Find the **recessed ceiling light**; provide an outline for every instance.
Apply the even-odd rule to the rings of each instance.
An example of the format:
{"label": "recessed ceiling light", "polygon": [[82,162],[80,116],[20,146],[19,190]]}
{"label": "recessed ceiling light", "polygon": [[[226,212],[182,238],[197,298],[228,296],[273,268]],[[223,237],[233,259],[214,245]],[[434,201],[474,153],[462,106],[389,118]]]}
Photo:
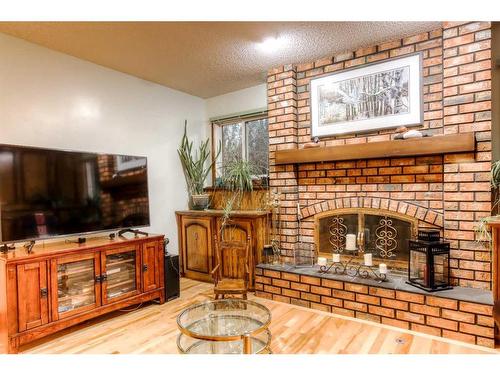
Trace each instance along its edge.
{"label": "recessed ceiling light", "polygon": [[72,112],[73,116],[82,119],[92,119],[99,118],[101,113],[99,104],[94,98],[88,97],[78,97],[75,101],[73,105]]}
{"label": "recessed ceiling light", "polygon": [[284,36],[279,36],[277,37],[269,37],[265,39],[261,42],[257,44],[257,48],[261,51],[266,53],[270,53],[274,52],[283,48],[287,45],[289,39]]}

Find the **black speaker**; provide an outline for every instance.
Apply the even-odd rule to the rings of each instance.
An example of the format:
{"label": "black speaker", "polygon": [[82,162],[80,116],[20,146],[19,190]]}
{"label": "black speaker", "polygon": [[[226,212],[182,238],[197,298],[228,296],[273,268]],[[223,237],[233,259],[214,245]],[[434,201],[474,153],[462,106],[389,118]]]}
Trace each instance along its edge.
{"label": "black speaker", "polygon": [[165,290],[165,297],[166,301],[169,301],[179,297],[180,295],[179,257],[180,256],[176,255],[165,253],[164,266]]}

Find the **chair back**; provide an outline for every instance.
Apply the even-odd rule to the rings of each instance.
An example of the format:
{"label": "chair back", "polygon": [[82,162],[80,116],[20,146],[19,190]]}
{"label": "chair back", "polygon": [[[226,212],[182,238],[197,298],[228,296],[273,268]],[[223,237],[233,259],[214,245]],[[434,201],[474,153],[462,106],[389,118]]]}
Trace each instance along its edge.
{"label": "chair back", "polygon": [[246,270],[249,266],[249,250],[250,238],[248,237],[246,241],[218,241],[217,235],[215,239],[216,249],[216,262],[220,266],[218,270],[219,275],[219,279],[223,278],[228,279],[246,279],[247,275]]}

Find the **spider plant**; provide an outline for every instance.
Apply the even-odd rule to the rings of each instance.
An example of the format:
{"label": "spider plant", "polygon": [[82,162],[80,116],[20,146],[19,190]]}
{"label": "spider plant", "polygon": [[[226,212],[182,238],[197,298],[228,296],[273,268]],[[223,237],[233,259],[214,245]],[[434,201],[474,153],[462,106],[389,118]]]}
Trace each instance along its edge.
{"label": "spider plant", "polygon": [[224,198],[224,203],[222,220],[221,231],[223,231],[224,227],[228,224],[232,211],[239,208],[245,193],[253,191],[253,184],[252,179],[256,172],[256,167],[250,162],[239,158],[235,158],[225,164],[222,170],[222,185],[226,192]]}
{"label": "spider plant", "polygon": [[196,152],[193,147],[193,141],[190,141],[187,135],[187,119],[185,122],[184,132],[178,152],[179,158],[180,158],[184,173],[190,198],[196,195],[204,195],[204,184],[221,150],[220,144],[218,149],[213,161],[209,162],[210,154],[209,144],[210,140],[208,139],[200,144]]}
{"label": "spider plant", "polygon": [[255,174],[255,169],[253,165],[249,162],[245,160],[240,159],[236,159],[228,163],[228,164],[223,171],[223,184],[226,189],[230,191],[238,192],[251,191],[253,190],[253,184],[252,179]]}
{"label": "spider plant", "polygon": [[490,217],[485,217],[480,219],[478,223],[475,227],[474,229],[477,234],[478,234],[477,239],[478,242],[491,242],[492,239],[490,231],[488,226],[489,222],[500,219],[498,216],[488,216]]}
{"label": "spider plant", "polygon": [[[500,202],[499,187],[500,189],[500,159],[492,163],[490,179],[491,188],[492,188],[494,196],[492,204],[492,212],[498,212],[498,206]],[[479,220],[479,222],[475,228],[475,230],[478,235],[478,241],[482,241],[491,242],[491,234],[488,225],[491,222],[500,220],[500,215],[496,214],[498,215],[488,216],[483,218]]]}
{"label": "spider plant", "polygon": [[490,180],[491,186],[494,192],[494,200],[493,204],[492,209],[495,209],[498,205],[500,201],[499,191],[500,183],[500,160],[498,160],[492,163]]}

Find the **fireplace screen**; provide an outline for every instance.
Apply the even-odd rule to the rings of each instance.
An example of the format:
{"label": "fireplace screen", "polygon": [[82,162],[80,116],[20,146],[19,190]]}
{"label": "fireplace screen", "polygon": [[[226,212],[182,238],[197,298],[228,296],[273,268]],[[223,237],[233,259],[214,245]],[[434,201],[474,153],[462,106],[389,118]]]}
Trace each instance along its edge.
{"label": "fireplace screen", "polygon": [[406,268],[408,259],[408,239],[413,238],[417,225],[417,220],[411,217],[397,216],[393,213],[385,210],[360,209],[356,210],[337,210],[328,215],[322,214],[317,219],[317,244],[319,253],[329,256],[333,253],[343,253],[346,245],[346,234],[355,234],[359,241],[361,237],[365,252],[372,253],[374,258],[386,261],[396,261]]}

